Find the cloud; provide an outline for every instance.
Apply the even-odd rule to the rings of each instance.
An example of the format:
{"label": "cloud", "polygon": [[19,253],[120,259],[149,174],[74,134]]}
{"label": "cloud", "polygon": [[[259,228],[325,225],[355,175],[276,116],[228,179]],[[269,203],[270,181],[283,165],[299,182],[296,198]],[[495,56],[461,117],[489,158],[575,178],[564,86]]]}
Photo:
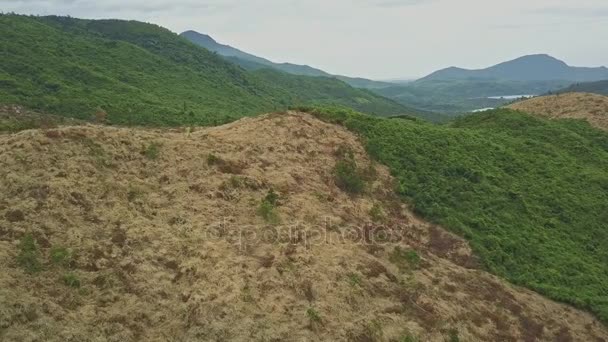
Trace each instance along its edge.
{"label": "cloud", "polygon": [[414,6],[432,3],[438,0],[370,0],[362,0],[361,3],[365,3],[371,5],[371,6],[389,8],[403,7]]}
{"label": "cloud", "polygon": [[89,11],[93,13],[98,13],[132,11],[147,13],[152,12],[160,12],[180,10],[189,10],[193,11],[229,9],[230,5],[237,6],[237,1],[215,1],[185,0],[176,0],[172,1],[164,0],[113,0],[97,1],[75,0],[0,0],[0,6],[15,11],[32,11],[49,9],[53,9],[59,12],[71,11],[82,12]]}
{"label": "cloud", "polygon": [[455,65],[475,69],[531,53],[548,53],[575,65],[605,65],[608,54],[608,32],[605,21],[608,16],[608,2],[604,0],[458,0],[173,0],[0,0],[0,11],[42,15],[66,15],[83,18],[111,18],[137,20],[158,24],[176,32],[194,30],[209,34],[217,40],[272,60],[312,65],[332,73],[375,78],[393,78],[407,76],[422,76],[444,66]]}
{"label": "cloud", "polygon": [[555,7],[539,8],[528,11],[533,14],[546,15],[564,17],[570,17],[574,16],[579,17],[608,17],[608,7],[604,6],[605,7]]}

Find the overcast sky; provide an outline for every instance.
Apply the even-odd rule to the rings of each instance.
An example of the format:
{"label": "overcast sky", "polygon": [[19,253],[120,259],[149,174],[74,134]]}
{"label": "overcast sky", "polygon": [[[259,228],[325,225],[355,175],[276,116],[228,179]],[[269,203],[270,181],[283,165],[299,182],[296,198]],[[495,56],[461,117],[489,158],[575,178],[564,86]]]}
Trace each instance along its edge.
{"label": "overcast sky", "polygon": [[526,54],[547,53],[576,66],[599,66],[608,64],[608,0],[305,0],[86,0],[0,0],[0,11],[30,14],[53,14],[87,18],[110,18],[131,19],[156,23],[178,33],[190,29],[211,35],[218,41],[275,61],[307,64],[335,74],[383,79],[422,76],[437,69],[454,65],[469,68],[481,68]]}

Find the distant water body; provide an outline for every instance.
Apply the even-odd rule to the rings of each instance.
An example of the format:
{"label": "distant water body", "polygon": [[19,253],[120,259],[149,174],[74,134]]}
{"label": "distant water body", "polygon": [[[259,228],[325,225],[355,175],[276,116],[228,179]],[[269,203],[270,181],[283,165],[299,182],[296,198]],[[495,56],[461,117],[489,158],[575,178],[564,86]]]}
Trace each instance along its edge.
{"label": "distant water body", "polygon": [[[513,95],[493,96],[487,97],[488,99],[501,100],[514,100],[524,98],[532,98],[538,96],[538,95],[523,94],[521,95]],[[494,107],[485,107],[487,108],[482,108],[470,111],[474,113],[477,112],[482,112],[490,110],[495,109]]]}
{"label": "distant water body", "polygon": [[522,98],[531,98],[536,96],[538,95],[531,95],[528,94],[524,95],[508,95],[498,96],[494,96],[486,97],[490,99],[495,99],[499,100],[501,99],[508,100],[512,100]]}

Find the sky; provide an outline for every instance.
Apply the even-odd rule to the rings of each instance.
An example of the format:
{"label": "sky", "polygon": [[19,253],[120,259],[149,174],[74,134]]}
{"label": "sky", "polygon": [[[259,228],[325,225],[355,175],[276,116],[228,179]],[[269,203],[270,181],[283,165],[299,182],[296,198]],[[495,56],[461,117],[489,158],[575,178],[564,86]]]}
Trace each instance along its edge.
{"label": "sky", "polygon": [[608,0],[305,0],[84,0],[0,0],[0,11],[44,15],[52,14],[86,18],[107,18],[130,19],[154,23],[165,27],[177,33],[187,30],[193,30],[210,35],[220,42],[277,62],[287,62],[310,65],[334,74],[380,79],[403,79],[420,77],[444,67],[482,68],[527,54],[546,53],[575,66],[595,66],[608,65]]}

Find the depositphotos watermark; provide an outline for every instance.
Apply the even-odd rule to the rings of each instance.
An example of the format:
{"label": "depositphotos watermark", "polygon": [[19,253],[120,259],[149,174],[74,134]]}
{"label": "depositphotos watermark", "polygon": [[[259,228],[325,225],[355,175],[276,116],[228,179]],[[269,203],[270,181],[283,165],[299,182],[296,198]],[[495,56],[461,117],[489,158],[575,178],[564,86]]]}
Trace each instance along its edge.
{"label": "depositphotos watermark", "polygon": [[409,223],[391,224],[391,225],[366,222],[359,225],[353,224],[335,225],[330,218],[325,218],[321,225],[313,225],[297,221],[293,222],[273,225],[241,225],[233,223],[229,217],[223,219],[204,228],[202,232],[204,241],[224,240],[241,248],[248,245],[269,244],[296,244],[308,247],[318,245],[358,244],[365,245],[393,244],[408,240],[419,239],[417,232],[421,231],[419,226]]}

